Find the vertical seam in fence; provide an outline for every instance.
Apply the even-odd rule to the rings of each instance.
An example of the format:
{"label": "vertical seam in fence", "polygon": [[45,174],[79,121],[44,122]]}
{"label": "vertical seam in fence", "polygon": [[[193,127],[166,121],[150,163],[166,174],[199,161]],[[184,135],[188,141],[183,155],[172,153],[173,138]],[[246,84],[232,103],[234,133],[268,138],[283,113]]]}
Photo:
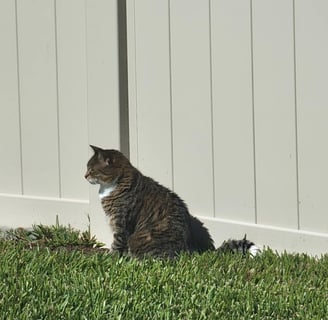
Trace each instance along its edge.
{"label": "vertical seam in fence", "polygon": [[[89,62],[88,43],[89,39],[88,34],[88,7],[87,0],[84,1],[85,13],[85,57],[86,79],[86,97],[87,103],[86,108],[86,112],[87,120],[86,118],[87,134],[87,148],[89,153],[89,147],[91,135],[90,115],[89,104],[89,85],[90,87],[89,78],[90,73]],[[89,198],[89,214],[92,214],[93,208],[94,207],[92,199],[93,190],[92,189],[90,184],[88,188]]]}
{"label": "vertical seam in fence", "polygon": [[212,156],[212,182],[213,188],[212,192],[213,196],[213,216],[215,217],[216,210],[215,187],[215,167],[214,146],[214,121],[213,117],[214,113],[213,107],[213,85],[212,58],[212,25],[211,4],[211,0],[209,0],[208,4],[209,8],[209,52],[210,74],[210,93],[211,115],[211,136],[212,142],[211,140]]}
{"label": "vertical seam in fence", "polygon": [[[89,113],[89,73],[88,54],[88,15],[87,8],[88,8],[87,4],[87,0],[84,1],[85,25],[85,58],[86,78],[86,101],[87,103],[86,108],[86,112],[87,120],[86,118],[87,132],[87,142],[89,145],[90,141],[90,129],[89,118],[90,120]],[[88,149],[89,151],[89,146]]]}
{"label": "vertical seam in fence", "polygon": [[170,0],[168,0],[168,23],[169,43],[169,80],[170,100],[170,119],[171,149],[171,172],[172,178],[171,176],[172,182],[171,181],[172,186],[173,191],[174,189],[174,150],[173,145],[174,141],[173,130],[173,110],[172,89],[172,65],[171,44],[171,4]]}
{"label": "vertical seam in fence", "polygon": [[136,129],[135,127],[137,137],[136,142],[136,158],[137,166],[139,166],[139,140],[138,119],[138,99],[137,78],[137,42],[136,21],[136,8],[135,10],[136,5],[135,0],[133,0],[133,23],[134,31],[133,29],[134,35],[134,53],[135,51],[134,60],[134,77],[135,97],[135,121]]}
{"label": "vertical seam in fence", "polygon": [[119,75],[118,73],[119,81],[119,114],[120,122],[119,120],[120,130],[120,148],[123,153],[129,158],[129,136],[128,131],[129,127],[128,92],[128,87],[127,64],[127,39],[126,4],[126,0],[117,1],[118,34],[118,51]]}
{"label": "vertical seam in fence", "polygon": [[254,1],[250,0],[250,19],[251,51],[251,72],[252,94],[252,113],[253,135],[253,161],[254,167],[253,165],[254,175],[254,202],[255,220],[256,225],[258,221],[257,202],[257,193],[256,172],[256,146],[255,125],[255,109],[254,88],[254,50],[253,45],[254,47],[253,34],[253,2]]}
{"label": "vertical seam in fence", "polygon": [[295,113],[295,150],[296,172],[296,176],[297,208],[297,223],[298,231],[300,228],[300,215],[299,194],[299,159],[298,154],[299,156],[298,149],[298,120],[297,99],[297,73],[296,66],[297,68],[296,59],[296,26],[295,5],[295,0],[293,0],[292,4],[293,6],[293,37],[294,69],[294,91]]}
{"label": "vertical seam in fence", "polygon": [[19,112],[18,118],[19,132],[20,146],[19,144],[20,150],[20,161],[21,181],[21,193],[23,196],[24,192],[24,187],[23,166],[23,156],[22,135],[22,122],[21,107],[21,103],[20,72],[19,50],[18,29],[18,17],[17,0],[15,0],[15,13],[16,35],[16,63],[17,79],[17,83],[18,105],[18,114]]}
{"label": "vertical seam in fence", "polygon": [[60,128],[59,113],[60,115],[59,108],[59,86],[58,55],[58,44],[57,23],[57,5],[56,0],[54,0],[54,22],[55,44],[55,56],[56,78],[56,97],[57,101],[56,105],[57,109],[57,131],[58,153],[58,169],[59,183],[58,187],[59,197],[60,199],[62,196],[62,188],[61,183],[62,185],[61,172],[61,158],[60,137]]}

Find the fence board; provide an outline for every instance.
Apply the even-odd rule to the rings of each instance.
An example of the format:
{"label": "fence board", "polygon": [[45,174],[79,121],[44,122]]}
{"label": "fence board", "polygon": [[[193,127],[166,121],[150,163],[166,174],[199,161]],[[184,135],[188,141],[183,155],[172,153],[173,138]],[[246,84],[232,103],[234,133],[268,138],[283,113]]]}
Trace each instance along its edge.
{"label": "fence board", "polygon": [[[118,149],[120,146],[119,98],[118,63],[118,39],[117,0],[86,0],[86,22],[87,52],[88,120],[88,136],[90,144],[98,145],[105,148],[111,148]],[[89,191],[91,223],[97,227],[97,238],[109,245],[111,242],[111,232],[108,223],[102,210],[98,196],[98,188],[91,185]]]}
{"label": "fence board", "polygon": [[0,165],[0,192],[19,194],[21,193],[21,164],[20,141],[20,132],[19,109],[17,59],[16,32],[16,26],[15,3],[10,0],[5,0],[0,2],[0,39],[1,43],[0,60],[0,106],[1,110],[0,123],[0,144],[1,148]]}
{"label": "fence board", "polygon": [[213,185],[212,143],[211,108],[210,45],[209,22],[209,3],[199,0],[185,0],[181,1],[172,1],[170,10],[171,16],[171,57],[172,79],[172,107],[173,129],[173,148],[174,188],[188,203],[192,212],[203,215],[213,216],[214,212]]}
{"label": "fence board", "polygon": [[259,1],[253,0],[253,32],[254,88],[256,170],[257,211],[259,223],[294,228],[298,228],[296,158],[294,72],[293,23],[293,2],[284,0]]}
{"label": "fence board", "polygon": [[59,196],[58,141],[57,112],[56,73],[55,26],[54,2],[49,0],[17,0],[18,18],[19,64],[20,72],[21,114],[22,123],[22,147],[24,194],[51,196]]}
{"label": "fence board", "polygon": [[58,88],[59,110],[59,128],[61,187],[61,196],[67,198],[88,199],[88,187],[83,178],[83,173],[85,169],[85,163],[82,161],[76,161],[76,158],[82,159],[87,159],[88,155],[87,142],[88,142],[87,131],[87,89],[86,66],[85,7],[85,3],[78,0],[67,1],[63,0],[56,0],[57,49],[58,55]]}
{"label": "fence board", "polygon": [[326,0],[310,1],[299,0],[295,2],[296,33],[297,91],[299,158],[299,179],[300,201],[300,229],[328,232],[327,200],[328,196],[328,148],[327,144],[328,128],[328,98],[327,94],[328,74],[328,39],[327,35],[328,25],[328,4]]}
{"label": "fence board", "polygon": [[118,56],[117,33],[118,29],[117,14],[117,0],[100,0],[96,1],[90,0],[86,0],[87,42],[87,56],[88,100],[88,111],[89,143],[108,148],[119,148],[119,93],[118,70]]}
{"label": "fence board", "polygon": [[[56,223],[56,216],[58,216],[60,224],[73,226],[81,230],[87,230],[89,222],[87,213],[88,207],[88,201],[82,200],[69,200],[49,197],[19,196],[14,195],[0,194],[0,206],[2,215],[0,228],[3,227],[17,228],[15,227],[31,228],[33,224],[39,224],[52,225]],[[92,232],[94,232],[96,226],[91,222]]]}
{"label": "fence board", "polygon": [[[135,41],[136,79],[137,100],[136,104],[138,116],[136,125],[138,134],[138,151],[140,155],[138,158],[138,166],[144,173],[153,177],[168,187],[172,187],[172,163],[171,140],[171,114],[170,69],[170,55],[169,22],[168,1],[141,0],[135,2],[135,27],[137,34]],[[153,141],[156,136],[156,142]]]}
{"label": "fence board", "polygon": [[251,39],[250,2],[241,0],[237,1],[221,0],[219,1],[211,1],[212,68],[213,86],[213,119],[214,141],[214,160],[216,217],[242,221],[255,222],[253,134],[252,88],[251,65]]}

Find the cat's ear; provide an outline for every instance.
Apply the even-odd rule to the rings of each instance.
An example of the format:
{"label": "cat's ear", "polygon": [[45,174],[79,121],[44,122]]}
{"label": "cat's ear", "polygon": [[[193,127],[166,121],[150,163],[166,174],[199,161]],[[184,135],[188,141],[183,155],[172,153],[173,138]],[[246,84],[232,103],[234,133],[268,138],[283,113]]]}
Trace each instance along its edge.
{"label": "cat's ear", "polygon": [[111,163],[111,159],[105,155],[104,150],[98,147],[91,145],[90,146],[99,160],[101,160],[105,161],[106,165],[110,165]]}
{"label": "cat's ear", "polygon": [[94,152],[94,153],[99,160],[102,160],[100,159],[104,160],[103,152],[104,150],[98,147],[91,145],[90,146]]}
{"label": "cat's ear", "polygon": [[101,148],[91,145],[90,146],[94,152],[95,154],[99,154],[102,150]]}

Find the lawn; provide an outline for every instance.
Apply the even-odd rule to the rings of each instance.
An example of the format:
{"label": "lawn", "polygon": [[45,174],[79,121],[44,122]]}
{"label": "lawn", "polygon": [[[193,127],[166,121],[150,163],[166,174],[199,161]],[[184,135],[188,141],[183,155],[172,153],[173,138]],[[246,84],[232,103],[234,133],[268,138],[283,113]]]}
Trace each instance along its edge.
{"label": "lawn", "polygon": [[218,254],[214,252],[198,255],[182,255],[172,261],[151,259],[139,260],[109,254],[107,250],[102,250],[94,237],[90,236],[90,230],[80,233],[58,225],[49,227],[37,226],[30,232],[16,231],[0,241],[0,319],[129,319],[328,319],[328,254],[316,260],[306,255],[275,254],[270,250],[266,250],[259,256],[254,258],[233,254]]}

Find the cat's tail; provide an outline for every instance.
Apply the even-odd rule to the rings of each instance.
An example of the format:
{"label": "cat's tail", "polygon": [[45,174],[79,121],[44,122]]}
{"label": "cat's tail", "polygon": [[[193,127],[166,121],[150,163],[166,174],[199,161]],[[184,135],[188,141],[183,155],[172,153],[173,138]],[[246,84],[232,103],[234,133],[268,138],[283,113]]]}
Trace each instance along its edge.
{"label": "cat's tail", "polygon": [[261,253],[261,249],[252,242],[246,239],[246,233],[244,237],[242,240],[238,240],[230,239],[226,241],[224,241],[220,247],[216,249],[218,253],[219,252],[228,253],[228,252],[237,253],[247,254],[248,253],[253,257]]}

